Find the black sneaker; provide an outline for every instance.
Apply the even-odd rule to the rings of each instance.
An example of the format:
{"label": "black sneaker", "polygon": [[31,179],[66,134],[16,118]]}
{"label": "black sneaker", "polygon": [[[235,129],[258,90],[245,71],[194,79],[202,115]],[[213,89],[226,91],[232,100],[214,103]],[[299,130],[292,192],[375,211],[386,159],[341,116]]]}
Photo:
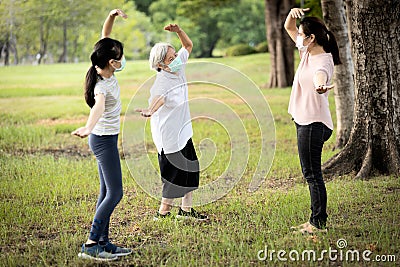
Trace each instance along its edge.
{"label": "black sneaker", "polygon": [[156,221],[168,218],[171,218],[171,214],[172,213],[168,212],[165,214],[161,214],[157,211],[153,218],[153,221]]}
{"label": "black sneaker", "polygon": [[203,214],[198,213],[197,211],[192,208],[191,209],[188,213],[180,208],[177,216],[175,217],[178,219],[194,219],[200,221],[204,221],[208,220],[208,216]]}

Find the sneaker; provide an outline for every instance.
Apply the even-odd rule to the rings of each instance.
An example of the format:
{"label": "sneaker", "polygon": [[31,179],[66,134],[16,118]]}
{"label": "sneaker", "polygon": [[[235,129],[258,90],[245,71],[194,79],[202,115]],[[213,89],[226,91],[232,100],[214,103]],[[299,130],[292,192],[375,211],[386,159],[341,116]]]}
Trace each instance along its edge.
{"label": "sneaker", "polygon": [[102,248],[103,246],[104,251],[113,254],[111,255],[120,256],[124,256],[128,255],[132,253],[132,249],[121,247],[115,245],[110,242],[108,242],[104,245],[101,245]]}
{"label": "sneaker", "polygon": [[292,230],[294,230],[294,233],[308,234],[323,233],[327,233],[327,229],[326,228],[322,229],[316,227],[311,224],[312,223],[307,222],[307,223],[302,224],[296,227],[291,227]]}
{"label": "sneaker", "polygon": [[115,260],[118,258],[117,256],[112,254],[105,251],[104,248],[97,244],[93,246],[89,247],[87,247],[84,243],[82,246],[81,252],[77,256],[83,259],[88,259],[102,261],[110,261]]}
{"label": "sneaker", "polygon": [[172,213],[168,212],[165,214],[161,214],[157,211],[153,218],[153,221],[156,221],[168,218],[171,218],[171,214]]}
{"label": "sneaker", "polygon": [[194,219],[199,221],[203,221],[208,220],[208,216],[206,215],[201,214],[197,212],[197,211],[192,208],[191,209],[189,212],[182,210],[182,208],[180,208],[177,216],[175,217],[178,219]]}

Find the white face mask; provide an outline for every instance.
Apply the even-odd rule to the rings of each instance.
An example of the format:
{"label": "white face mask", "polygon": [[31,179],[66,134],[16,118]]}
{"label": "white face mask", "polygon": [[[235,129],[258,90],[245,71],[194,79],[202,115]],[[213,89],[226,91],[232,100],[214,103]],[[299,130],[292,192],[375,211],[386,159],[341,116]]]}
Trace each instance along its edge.
{"label": "white face mask", "polygon": [[298,35],[296,39],[296,46],[299,50],[304,51],[306,51],[309,45],[304,46],[304,40],[308,38],[309,37],[306,37],[304,38],[299,35]]}

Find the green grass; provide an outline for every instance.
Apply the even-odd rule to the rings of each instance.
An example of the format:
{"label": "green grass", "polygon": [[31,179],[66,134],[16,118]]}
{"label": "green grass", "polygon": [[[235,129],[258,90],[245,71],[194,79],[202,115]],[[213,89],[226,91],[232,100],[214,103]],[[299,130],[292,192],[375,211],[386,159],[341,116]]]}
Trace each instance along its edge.
{"label": "green grass", "polygon": [[[331,265],[336,266],[397,266],[399,261],[400,211],[400,181],[399,177],[379,176],[366,181],[354,180],[351,176],[337,177],[327,183],[328,199],[329,233],[325,235],[309,236],[293,235],[288,227],[305,222],[309,215],[309,192],[301,174],[297,152],[294,126],[287,112],[290,89],[263,89],[262,93],[268,102],[274,117],[276,132],[276,149],[273,164],[264,182],[257,191],[251,193],[247,191],[257,159],[256,153],[261,145],[256,123],[248,114],[247,108],[239,104],[234,96],[212,87],[191,86],[190,97],[210,96],[221,100],[238,113],[251,140],[251,155],[243,177],[233,189],[221,199],[198,208],[211,217],[210,223],[177,222],[173,220],[154,223],[151,218],[159,204],[157,199],[146,194],[130,173],[126,163],[122,161],[124,189],[124,197],[113,214],[110,234],[114,241],[134,249],[134,254],[108,265],[115,266],[206,266],[248,266],[252,265],[311,266]],[[87,238],[99,188],[96,162],[89,150],[86,139],[73,138],[69,133],[77,127],[84,125],[89,111],[83,100],[82,87],[87,64],[24,66],[0,68],[0,202],[0,266],[87,266],[93,263],[78,259],[77,254],[81,245]],[[257,259],[257,253],[267,247],[268,251],[314,250],[318,253],[325,249],[337,249],[336,243],[341,237],[347,241],[347,249],[372,252],[371,260],[375,255],[396,255],[398,262],[331,261],[326,256],[323,261],[295,261],[279,262],[275,254],[274,261]],[[213,159],[212,150],[204,150],[202,164],[209,165],[201,174],[201,185],[210,182],[221,174],[229,160],[230,144],[224,128],[206,120],[197,120],[193,123],[195,144],[199,145],[200,141],[210,137],[216,148],[218,157]],[[126,69],[117,76],[122,89],[123,115],[134,118],[125,125],[134,129],[143,125],[144,120],[129,113],[128,103],[140,86],[153,74],[145,61],[128,62]],[[268,81],[269,54],[258,54],[244,57],[207,59],[236,68],[249,77],[260,87]],[[139,149],[126,156],[127,163],[134,157],[133,167],[140,171],[148,167],[148,162],[142,159],[143,152]],[[153,167],[157,168],[156,153],[146,125],[146,143]],[[323,162],[338,151],[332,151],[335,135],[324,146]],[[331,111],[335,121],[334,102],[331,95]],[[200,144],[207,148],[212,147],[212,142],[206,141]],[[197,146],[199,156],[202,150]]]}

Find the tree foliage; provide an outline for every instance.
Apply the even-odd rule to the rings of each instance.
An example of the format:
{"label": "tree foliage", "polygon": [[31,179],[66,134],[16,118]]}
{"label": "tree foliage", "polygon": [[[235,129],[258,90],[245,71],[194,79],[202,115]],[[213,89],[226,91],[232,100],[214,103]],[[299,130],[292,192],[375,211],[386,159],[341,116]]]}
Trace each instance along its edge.
{"label": "tree foliage", "polygon": [[159,0],[155,1],[141,0],[99,0],[95,1],[61,0],[6,0],[1,2],[0,13],[3,18],[0,22],[0,47],[2,51],[0,59],[4,63],[7,54],[7,63],[14,64],[18,62],[28,63],[74,62],[87,60],[95,42],[100,38],[101,27],[109,11],[117,7],[123,9],[129,16],[128,20],[117,19],[114,27],[112,36],[124,43],[127,58],[147,58],[149,50],[154,43],[162,41],[172,42],[175,46],[179,46],[179,41],[174,34],[166,32],[162,28],[168,23],[179,23],[189,35],[194,43],[194,56],[201,57],[211,56],[215,47],[223,49],[230,46],[243,43],[253,46],[265,41],[264,8],[262,1],[254,0],[199,0],[193,1],[171,0]]}

